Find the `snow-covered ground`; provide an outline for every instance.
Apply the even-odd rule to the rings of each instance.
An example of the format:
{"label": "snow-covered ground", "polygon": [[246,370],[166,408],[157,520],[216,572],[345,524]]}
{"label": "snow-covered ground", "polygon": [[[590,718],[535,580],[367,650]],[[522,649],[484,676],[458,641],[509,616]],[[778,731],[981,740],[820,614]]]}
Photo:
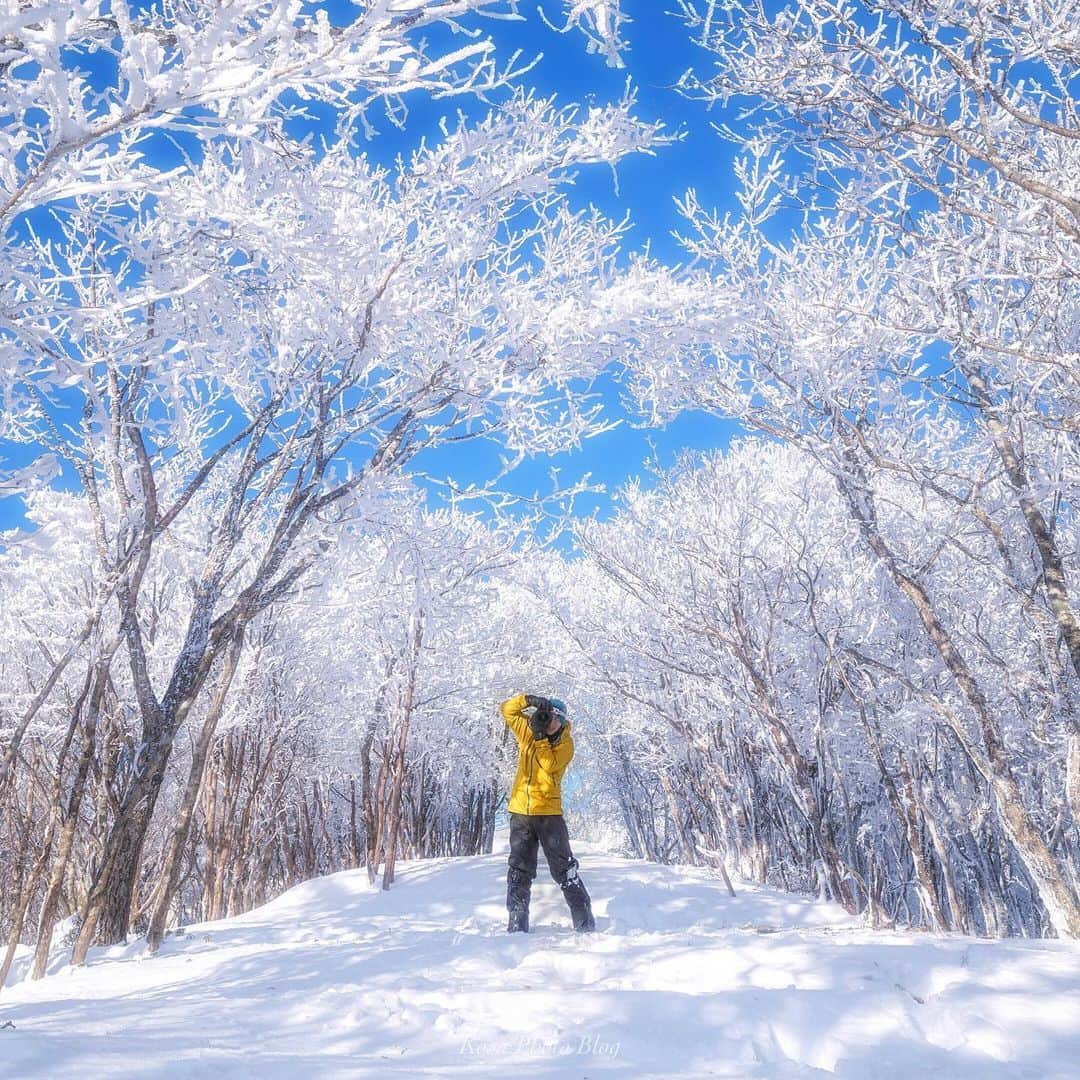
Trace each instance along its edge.
{"label": "snow-covered ground", "polygon": [[833,906],[745,885],[734,900],[708,871],[623,860],[582,847],[579,852],[601,931],[591,937],[574,936],[558,890],[541,871],[533,895],[534,934],[509,937],[503,931],[504,855],[403,864],[393,891],[372,891],[363,872],[347,872],[301,885],[258,911],[170,936],[158,958],[144,958],[142,942],[95,953],[82,971],[63,967],[39,983],[23,981],[0,993],[0,1076],[24,1078],[213,1077],[288,1078],[408,1076],[513,1078],[676,1077],[800,1078],[827,1075],[905,1080],[1080,1077],[1080,946],[1054,941],[991,941],[869,931]]}

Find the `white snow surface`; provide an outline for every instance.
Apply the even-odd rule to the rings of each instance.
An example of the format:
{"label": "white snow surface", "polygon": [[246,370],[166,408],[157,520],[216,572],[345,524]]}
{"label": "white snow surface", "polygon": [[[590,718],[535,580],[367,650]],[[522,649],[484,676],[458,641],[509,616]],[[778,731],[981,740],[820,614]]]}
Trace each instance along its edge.
{"label": "white snow surface", "polygon": [[[149,959],[142,941],[94,951],[82,970],[62,965],[38,983],[22,979],[0,994],[0,1076],[23,1078],[228,1078],[481,1077],[500,1078],[696,1077],[777,1078],[1053,1078],[1080,1077],[1080,945],[1061,941],[999,940],[871,931],[833,905],[743,884],[733,900],[711,871],[625,860],[579,844],[583,876],[593,896],[599,933],[575,936],[560,893],[542,868],[533,889],[533,933],[509,936],[504,930],[505,849],[491,856],[406,862],[389,893],[370,888],[364,871],[340,873],[300,885],[261,908],[240,917],[189,927]],[[22,950],[14,975],[20,980],[29,950]]]}

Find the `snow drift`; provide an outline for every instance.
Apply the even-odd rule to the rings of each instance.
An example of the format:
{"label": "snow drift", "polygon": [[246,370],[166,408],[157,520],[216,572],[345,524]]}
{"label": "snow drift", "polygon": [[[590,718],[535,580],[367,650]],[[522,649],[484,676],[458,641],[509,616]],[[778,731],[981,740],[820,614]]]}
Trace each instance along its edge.
{"label": "snow drift", "polygon": [[95,951],[83,970],[61,966],[41,982],[19,981],[0,998],[0,1076],[21,1078],[250,1077],[594,1077],[598,1076],[788,1078],[817,1077],[1075,1078],[1080,1060],[1080,945],[1055,941],[998,941],[869,930],[834,906],[743,884],[733,900],[709,871],[628,860],[579,847],[601,932],[575,937],[557,887],[541,875],[533,889],[534,934],[509,937],[503,931],[504,855],[404,863],[389,894],[370,889],[363,871],[341,873],[300,885],[266,906],[237,918],[193,926],[168,938],[158,958],[146,958],[143,942]]}

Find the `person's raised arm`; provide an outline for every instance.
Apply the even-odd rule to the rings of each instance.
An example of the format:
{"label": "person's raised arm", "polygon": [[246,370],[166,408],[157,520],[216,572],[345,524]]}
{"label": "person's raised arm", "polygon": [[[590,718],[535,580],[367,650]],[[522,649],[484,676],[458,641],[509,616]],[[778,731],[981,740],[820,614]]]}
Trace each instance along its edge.
{"label": "person's raised arm", "polygon": [[566,769],[574,755],[574,744],[569,729],[569,724],[561,729],[561,737],[553,744],[547,737],[535,740],[535,759],[542,769],[550,775],[556,776]]}
{"label": "person's raised arm", "polygon": [[532,695],[520,693],[503,702],[500,707],[502,715],[506,723],[514,733],[519,745],[532,738],[529,721],[523,710],[530,707],[536,707],[544,700]]}

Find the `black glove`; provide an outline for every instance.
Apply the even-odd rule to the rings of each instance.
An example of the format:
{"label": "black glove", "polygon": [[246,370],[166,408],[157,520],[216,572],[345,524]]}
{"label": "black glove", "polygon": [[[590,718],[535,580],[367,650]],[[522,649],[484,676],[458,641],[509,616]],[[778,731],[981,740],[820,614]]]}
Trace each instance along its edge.
{"label": "black glove", "polygon": [[547,738],[547,729],[550,723],[550,714],[545,711],[538,710],[530,720],[530,727],[534,740],[539,741]]}
{"label": "black glove", "polygon": [[537,707],[529,721],[530,727],[534,740],[538,741],[547,737],[547,729],[550,724],[552,718],[550,708],[545,701],[544,707]]}
{"label": "black glove", "polygon": [[525,707],[534,710],[529,718],[529,724],[534,740],[539,740],[546,737],[547,728],[551,720],[550,704],[547,698],[537,695],[525,694]]}

